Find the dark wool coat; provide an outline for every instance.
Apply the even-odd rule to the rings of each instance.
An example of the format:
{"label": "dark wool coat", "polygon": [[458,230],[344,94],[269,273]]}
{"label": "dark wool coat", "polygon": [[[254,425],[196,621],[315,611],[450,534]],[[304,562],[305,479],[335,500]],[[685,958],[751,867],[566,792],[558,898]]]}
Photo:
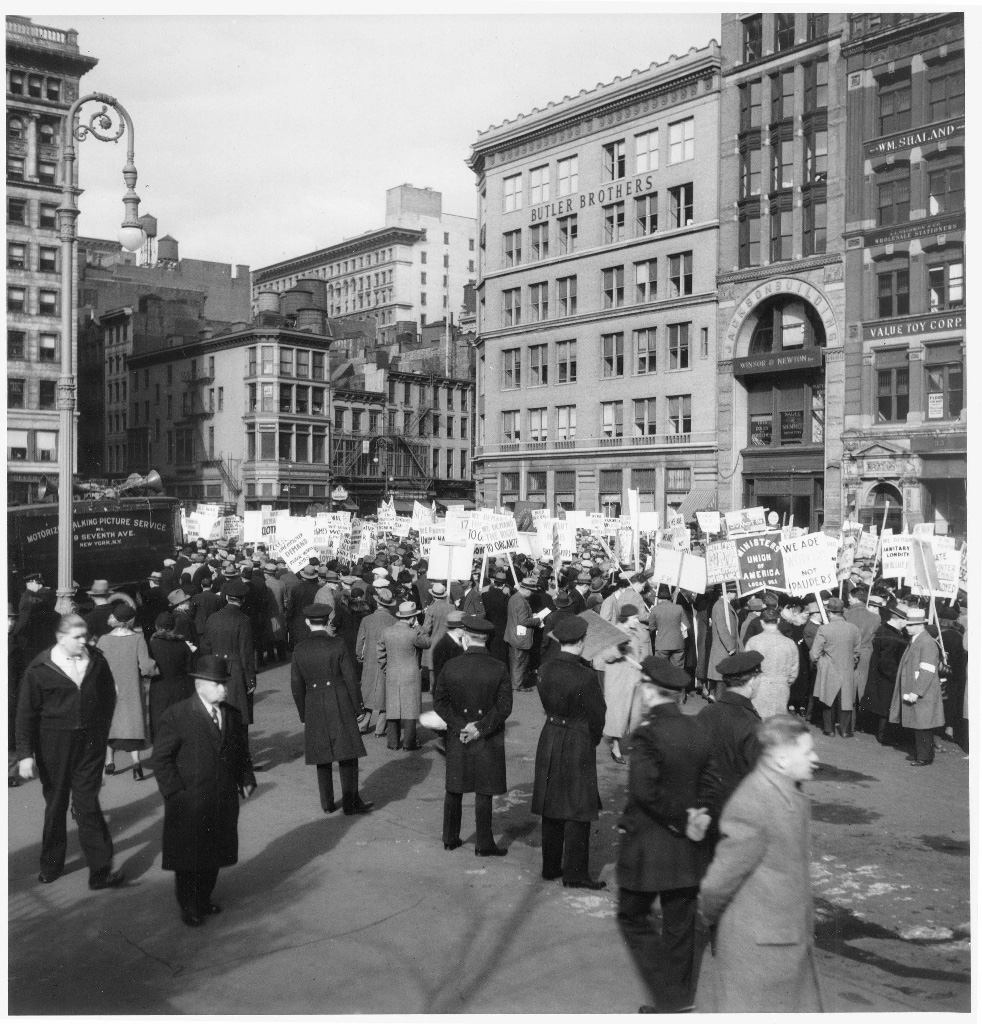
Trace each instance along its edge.
{"label": "dark wool coat", "polygon": [[721,681],[722,676],[716,667],[717,663],[733,653],[742,649],[738,636],[737,615],[721,595],[712,608],[710,628],[711,637],[709,658],[706,672],[708,680]]}
{"label": "dark wool coat", "polygon": [[718,926],[713,947],[703,958],[696,998],[697,1012],[751,1013],[772,1012],[821,1012],[822,1006],[814,955],[814,920],[810,873],[809,800],[793,782],[762,763],[745,779],[726,806],[719,826],[723,836],[700,888],[700,908],[707,922]]}
{"label": "dark wool coat", "polygon": [[230,672],[230,677],[227,683],[227,702],[237,709],[245,724],[252,724],[251,706],[247,695],[256,687],[255,651],[250,619],[235,605],[227,605],[207,620],[200,653],[209,653],[226,658]]}
{"label": "dark wool coat", "polygon": [[537,747],[531,813],[562,820],[589,821],[597,820],[601,806],[597,781],[596,748],[602,737],[607,707],[597,673],[573,654],[561,651],[540,667],[537,686],[546,717]]}
{"label": "dark wool coat", "polygon": [[301,721],[304,725],[306,764],[322,764],[366,756],[356,719],[361,707],[361,695],[353,661],[343,640],[319,630],[295,646],[291,668],[291,689]]}
{"label": "dark wool coat", "polygon": [[433,670],[433,680],[437,679],[447,662],[464,653],[463,648],[451,637],[445,633],[432,650]]}
{"label": "dark wool coat", "polygon": [[[508,670],[499,660],[492,657],[482,647],[472,647],[447,663],[437,678],[433,699],[434,710],[447,722],[446,745],[446,791],[456,793],[473,792],[486,795],[504,794],[507,790],[504,733],[505,722],[512,710],[512,692]],[[459,739],[460,730],[473,721],[481,736],[465,745]]]}
{"label": "dark wool coat", "polygon": [[194,656],[184,639],[170,631],[157,631],[149,641],[150,654],[157,666],[159,675],[151,680],[149,691],[149,716],[152,736],[156,734],[160,717],[166,708],[187,698],[194,692],[190,671]]}
{"label": "dark wool coat", "polygon": [[711,745],[702,725],[693,717],[683,715],[677,704],[665,703],[651,709],[646,720],[632,735],[627,802],[617,827],[622,833],[617,862],[618,885],[631,891],[652,892],[698,886],[709,862],[710,844],[706,839],[697,844],[686,837],[687,809],[699,807],[713,808],[718,800],[719,779],[715,768]]}
{"label": "dark wool coat", "polygon": [[906,633],[882,622],[874,635],[866,686],[861,704],[862,710],[880,717],[888,718],[900,662],[909,643]]}
{"label": "dark wool coat", "polygon": [[316,594],[322,584],[318,579],[310,580],[301,577],[299,584],[292,596],[292,613],[290,621],[290,631],[295,644],[310,635],[303,613],[304,608],[315,602]]}
{"label": "dark wool coat", "polygon": [[167,709],[161,717],[151,764],[160,792],[164,798],[163,869],[175,871],[203,871],[228,866],[237,863],[238,845],[239,786],[256,785],[247,754],[245,727],[237,709],[226,703],[221,704],[222,729],[219,733],[199,697],[195,695]]}
{"label": "dark wool coat", "polygon": [[493,586],[481,596],[484,610],[484,615],[494,626],[494,632],[488,642],[487,649],[489,654],[508,665],[508,647],[505,641],[505,633],[507,625],[509,596],[503,589]]}
{"label": "dark wool coat", "polygon": [[715,703],[704,708],[695,718],[710,739],[715,766],[720,782],[715,808],[711,810],[714,822],[718,821],[719,813],[739,784],[756,765],[761,749],[756,733],[762,719],[749,698],[726,689]]}

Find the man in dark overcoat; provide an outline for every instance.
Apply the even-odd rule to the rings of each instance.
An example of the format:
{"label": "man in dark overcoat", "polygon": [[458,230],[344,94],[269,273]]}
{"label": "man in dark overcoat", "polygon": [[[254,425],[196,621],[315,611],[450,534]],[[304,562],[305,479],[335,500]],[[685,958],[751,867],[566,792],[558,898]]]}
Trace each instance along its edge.
{"label": "man in dark overcoat", "polygon": [[163,870],[174,871],[176,895],[184,924],[197,928],[206,916],[218,913],[220,908],[210,900],[220,869],[238,862],[238,835],[239,795],[248,798],[257,786],[249,761],[244,724],[239,709],[226,702],[229,669],[224,658],[212,655],[200,656],[193,672],[196,695],[167,708],[160,718],[151,765],[164,801]]}
{"label": "man in dark overcoat", "polygon": [[507,848],[496,845],[491,829],[492,797],[507,792],[504,732],[506,720],[511,713],[513,700],[508,671],[501,661],[489,655],[484,644],[495,629],[493,624],[482,617],[468,616],[462,620],[466,648],[462,655],[447,662],[437,678],[433,699],[434,710],[447,724],[446,741],[446,786],[443,823],[443,840],[446,851],[461,847],[462,794],[475,792],[476,835],[475,852],[478,856],[505,856]]}
{"label": "man in dark overcoat", "polygon": [[248,584],[237,578],[224,585],[227,605],[209,617],[202,642],[202,652],[226,658],[230,674],[226,686],[228,703],[237,709],[246,727],[253,723],[251,695],[256,689],[256,668],[253,637],[250,619],[242,610],[241,601],[248,593]]}
{"label": "man in dark overcoat", "polygon": [[309,605],[315,603],[316,594],[321,585],[316,568],[310,564],[299,570],[299,584],[292,596],[292,611],[290,621],[290,630],[292,641],[294,645],[306,637],[309,633],[302,610]]}
{"label": "man in dark overcoat", "polygon": [[718,794],[709,834],[710,842],[715,843],[718,838],[717,826],[719,813],[739,784],[752,770],[760,755],[760,745],[756,734],[761,719],[752,701],[758,687],[763,656],[760,652],[751,650],[738,653],[723,659],[716,666],[725,687],[716,702],[703,708],[696,717],[705,730],[712,747],[715,766],[720,780]]}
{"label": "man in dark overcoat", "polygon": [[542,816],[542,877],[548,881],[562,876],[564,887],[604,889],[607,882],[590,880],[589,871],[589,837],[591,822],[598,820],[601,806],[598,787],[595,750],[602,737],[607,708],[597,673],[581,660],[587,623],[578,616],[560,613],[551,625],[551,632],[560,646],[560,651],[541,666],[538,677],[538,690],[546,716],[537,746],[531,812]]}
{"label": "man in dark overcoat", "polygon": [[446,621],[446,631],[433,648],[432,652],[434,685],[446,663],[456,657],[464,653],[462,623],[466,613],[453,609],[448,615]]}
{"label": "man in dark overcoat", "polygon": [[358,791],[358,759],[366,755],[358,724],[361,707],[361,693],[352,659],[344,640],[331,632],[336,626],[338,611],[324,604],[313,604],[302,609],[310,636],[295,645],[291,668],[291,689],[304,730],[306,764],[316,766],[321,806],[325,812],[332,813],[335,809],[332,763],[338,761],[342,792],[342,807],[346,815],[369,812],[374,804],[362,800]]}
{"label": "man in dark overcoat", "polygon": [[38,881],[44,884],[54,882],[64,869],[67,846],[66,818],[71,804],[78,830],[79,842],[89,868],[89,887],[93,889],[114,888],[123,882],[123,872],[112,872],[113,845],[99,802],[105,749],[116,702],[114,678],[100,649],[86,647],[87,627],[83,618],[73,614],[60,617],[54,645],[36,656],[27,667],[21,682],[15,730],[19,777],[30,780],[36,767],[41,780],[45,811]]}
{"label": "man in dark overcoat", "polygon": [[[678,704],[688,680],[686,673],[663,658],[651,656],[642,661],[641,694],[648,715],[632,736],[627,803],[618,825],[621,836],[617,865],[619,892],[618,923],[637,968],[654,999],[657,1012],[680,1012],[692,1005],[696,954],[696,902],[699,883],[709,863],[709,848],[704,837],[710,821],[707,810],[716,804],[719,781],[714,764],[710,741],[696,718],[683,715]],[[661,906],[661,934],[656,933],[648,912],[657,897]]]}
{"label": "man in dark overcoat", "polygon": [[482,602],[485,618],[493,624],[494,631],[488,643],[488,652],[507,666],[509,662],[509,649],[505,639],[508,617],[508,608],[509,596],[504,587],[507,577],[504,571],[498,570],[492,574],[492,585],[482,596]]}
{"label": "man in dark overcoat", "polygon": [[900,663],[910,641],[905,632],[906,616],[903,609],[893,601],[880,612],[881,624],[874,635],[866,685],[861,704],[862,711],[869,716],[875,724],[875,731],[878,742],[882,745],[888,744],[890,708]]}

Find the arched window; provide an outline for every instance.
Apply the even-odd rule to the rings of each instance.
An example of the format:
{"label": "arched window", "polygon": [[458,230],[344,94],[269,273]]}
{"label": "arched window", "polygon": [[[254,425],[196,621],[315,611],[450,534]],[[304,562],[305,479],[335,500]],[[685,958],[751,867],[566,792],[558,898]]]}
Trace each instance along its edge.
{"label": "arched window", "polygon": [[878,532],[884,525],[884,513],[886,513],[885,526],[897,533],[903,532],[903,498],[898,487],[887,483],[879,483],[870,491],[863,508],[859,510],[859,519],[866,527],[875,526]]}
{"label": "arched window", "polygon": [[757,321],[751,337],[749,354],[754,355],[826,345],[825,331],[821,319],[813,306],[792,296],[783,295],[767,300],[759,306]]}
{"label": "arched window", "polygon": [[54,123],[46,121],[41,121],[39,125],[39,139],[42,144],[52,146],[56,145],[56,134],[57,130]]}
{"label": "arched window", "polygon": [[13,116],[8,119],[8,126],[7,135],[8,139],[17,140],[23,139],[25,135],[25,125],[23,119],[17,116]]}

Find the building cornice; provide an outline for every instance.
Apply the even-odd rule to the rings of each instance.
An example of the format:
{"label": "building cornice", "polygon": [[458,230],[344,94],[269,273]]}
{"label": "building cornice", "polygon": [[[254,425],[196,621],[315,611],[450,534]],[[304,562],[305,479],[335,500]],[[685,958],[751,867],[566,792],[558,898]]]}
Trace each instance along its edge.
{"label": "building cornice", "polygon": [[327,351],[334,342],[333,338],[306,332],[277,328],[253,328],[246,330],[199,340],[194,342],[157,349],[153,351],[129,355],[127,365],[134,368],[159,364],[264,342],[286,341],[290,343]]}
{"label": "building cornice", "polygon": [[949,27],[964,29],[964,14],[944,12],[940,14],[926,14],[875,33],[865,34],[843,43],[842,52],[844,56],[849,57],[867,51],[881,49],[901,41],[913,38],[917,40],[919,49],[928,48],[922,37],[925,29],[930,30],[932,23],[936,23],[937,28]]}
{"label": "building cornice", "polygon": [[[79,53],[73,53],[44,46],[33,46],[13,38],[7,33],[6,58],[7,66],[28,71],[41,69],[55,71],[69,77],[81,77],[98,64],[98,59]],[[67,109],[70,104],[65,104],[63,109]]]}
{"label": "building cornice", "polygon": [[820,256],[781,262],[764,266],[754,267],[732,272],[717,274],[717,285],[758,281],[766,281],[778,277],[795,276],[806,272],[824,268],[829,265],[842,263],[842,253],[833,253]]}
{"label": "building cornice", "polygon": [[841,32],[835,32],[817,39],[805,41],[785,50],[770,52],[753,61],[738,63],[723,71],[722,76],[726,78],[745,73],[752,74],[771,64],[779,64],[790,57],[800,61],[802,55],[812,49],[819,53],[841,37]]}

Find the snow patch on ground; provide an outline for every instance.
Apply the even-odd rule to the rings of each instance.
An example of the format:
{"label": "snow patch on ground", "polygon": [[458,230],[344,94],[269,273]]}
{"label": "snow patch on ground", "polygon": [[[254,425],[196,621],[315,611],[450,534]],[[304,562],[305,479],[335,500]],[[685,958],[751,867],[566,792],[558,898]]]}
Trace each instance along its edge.
{"label": "snow patch on ground", "polygon": [[594,918],[607,918],[614,917],[616,913],[613,902],[609,897],[598,895],[576,895],[564,893],[565,901],[573,910]]}

